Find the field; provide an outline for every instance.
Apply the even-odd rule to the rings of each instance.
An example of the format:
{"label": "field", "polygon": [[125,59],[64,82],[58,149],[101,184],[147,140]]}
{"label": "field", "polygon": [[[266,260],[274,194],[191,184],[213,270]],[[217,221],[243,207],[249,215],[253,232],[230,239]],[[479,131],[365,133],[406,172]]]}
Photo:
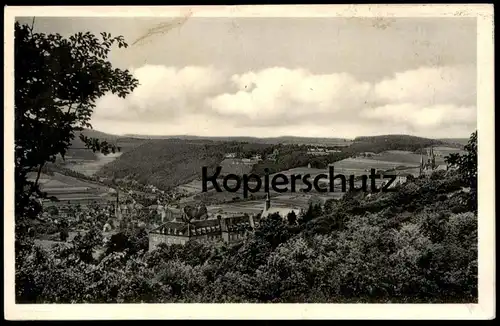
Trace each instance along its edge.
{"label": "field", "polygon": [[[91,136],[110,141],[122,147],[122,152],[105,156],[96,153],[94,159],[85,159],[74,157],[67,160],[65,167],[86,175],[104,175],[112,173],[141,176],[144,171],[149,172],[147,180],[138,181],[161,185],[181,183],[176,189],[189,197],[180,200],[182,204],[191,204],[202,201],[214,209],[222,205],[225,210],[242,212],[260,210],[266,195],[263,184],[259,192],[248,194],[250,198],[244,199],[242,186],[237,192],[216,192],[209,181],[208,186],[209,192],[203,193],[199,165],[213,165],[215,159],[224,154],[224,147],[207,140],[196,138],[189,140],[172,139],[152,140],[103,134],[95,132]],[[334,173],[349,176],[369,175],[370,169],[383,170],[397,170],[403,173],[418,175],[421,155],[409,150],[385,150],[368,156],[348,158],[334,163]],[[97,185],[60,175],[42,186],[46,191],[56,194],[63,200],[83,198],[98,198],[105,195],[106,191],[98,190]],[[312,195],[324,198],[338,198],[343,195],[338,187],[334,193],[318,193],[314,188],[306,194],[299,191],[306,186],[300,179],[295,182],[297,192],[293,195],[289,192],[285,194],[276,192],[271,187],[270,192],[277,205],[291,205],[304,207]],[[428,144],[431,140],[399,136],[358,139],[357,144],[364,144],[368,150],[379,148],[383,145],[387,147],[386,138],[400,146],[417,143]],[[240,176],[251,173],[256,161],[244,161],[240,159],[221,159],[219,164],[222,168],[221,175],[234,174]],[[309,174],[311,183],[318,174],[329,174],[328,168],[322,169],[299,167],[279,172],[288,176]],[[461,150],[451,145],[442,144],[434,147],[437,165],[444,164],[444,156]],[[341,139],[320,139],[317,143],[332,145],[332,141],[347,146],[352,142]],[[310,139],[296,139],[292,137],[281,137],[280,141],[309,143]],[[329,179],[322,179],[321,183],[328,183]],[[222,188],[222,179],[217,182]],[[233,186],[234,182],[229,181],[229,186]],[[249,186],[254,187],[255,183],[251,182]]]}
{"label": "field", "polygon": [[365,174],[369,173],[371,168],[378,170],[386,170],[398,168],[409,168],[418,167],[420,161],[414,162],[403,162],[399,160],[399,156],[396,160],[385,160],[388,159],[392,159],[389,157],[386,158],[383,156],[379,157],[367,158],[350,158],[337,162],[333,165],[336,173],[341,173],[345,175],[358,175]]}
{"label": "field", "polygon": [[[219,212],[230,215],[240,215],[246,213],[250,215],[260,213],[264,208],[265,201],[262,199],[260,200],[255,200],[240,202],[228,203],[217,205],[213,205],[207,206],[208,212],[214,214]],[[296,194],[287,194],[281,195],[271,196],[271,203],[272,207],[284,207],[300,209],[307,209],[311,196],[312,195]]]}
{"label": "field", "polygon": [[450,144],[456,147],[458,147],[462,148],[468,143],[469,139],[470,138],[445,138],[441,139],[438,140],[440,140]]}
{"label": "field", "polygon": [[[90,182],[57,173],[50,175],[41,174],[39,181],[40,187],[42,191],[47,192],[48,196],[56,196],[61,201],[89,201],[105,199],[108,195],[108,188],[95,183]],[[30,175],[30,179],[33,180],[35,176],[34,174]]]}
{"label": "field", "polygon": [[80,132],[88,137],[97,138],[102,141],[106,141],[120,148],[120,152],[114,154],[104,155],[100,153],[95,153],[91,150],[85,147],[85,145],[79,138],[79,133],[76,133],[64,160],[59,157],[57,161],[64,167],[70,169],[88,176],[92,176],[105,165],[113,161],[119,157],[124,153],[149,141],[146,139],[127,137],[109,134],[89,129]]}
{"label": "field", "polygon": [[452,153],[456,153],[463,154],[466,152],[462,149],[455,148],[451,147],[443,146],[438,146],[433,149],[437,157],[435,158],[437,159],[439,158],[444,160],[444,157]]}
{"label": "field", "polygon": [[393,151],[388,151],[369,157],[373,160],[394,163],[401,163],[401,165],[419,165],[420,163],[421,155],[419,154],[413,153],[409,151],[403,151],[391,150]]}
{"label": "field", "polygon": [[178,191],[189,195],[194,195],[201,192],[202,190],[202,185],[201,181],[197,180],[194,180],[190,182],[179,186],[175,189]]}
{"label": "field", "polygon": [[[210,181],[207,193],[201,193],[202,185],[200,179],[178,187],[192,195],[182,200],[182,204],[193,204],[199,201],[205,202],[208,206],[209,211],[216,211],[221,209],[226,212],[241,213],[254,213],[262,210],[265,194],[263,184],[259,192],[249,194],[250,199],[244,200],[242,187],[236,192],[226,192],[222,186],[222,180],[217,180],[223,192],[215,192]],[[372,168],[379,171],[396,170],[401,173],[406,174],[418,175],[421,155],[408,151],[390,150],[368,157],[360,157],[344,159],[333,164],[335,175],[342,174],[348,179],[350,175],[358,176],[369,175]],[[270,189],[271,197],[274,205],[303,208],[307,207],[310,197],[315,196],[323,200],[340,198],[343,194],[340,187],[340,180],[336,180],[336,192],[320,193],[313,188],[308,194],[300,192],[301,188],[307,187],[300,179],[295,181],[297,193],[290,193],[291,185],[288,185],[289,193],[279,193]],[[309,174],[311,183],[318,174],[329,174],[328,169],[319,169],[304,167],[300,167],[279,172],[287,176],[291,183],[290,175],[302,175]],[[444,156],[454,152],[461,152],[456,148],[442,146],[434,148],[437,164],[444,164]],[[321,183],[328,184],[329,179],[321,179]],[[227,182],[230,187],[235,185],[234,181]],[[240,176],[248,171],[243,170],[241,174],[235,173]],[[250,182],[250,187],[254,187],[256,183]],[[376,186],[380,186],[381,181],[377,181]],[[361,182],[357,181],[355,186],[359,186]],[[275,175],[271,174],[270,180]],[[265,178],[261,176],[263,183]]]}
{"label": "field", "polygon": [[66,160],[65,164],[61,165],[64,167],[72,170],[79,173],[89,176],[95,175],[103,166],[113,161],[122,155],[124,153],[118,153],[106,155],[100,154],[96,154],[96,158],[93,160],[84,160],[72,159],[70,158]]}

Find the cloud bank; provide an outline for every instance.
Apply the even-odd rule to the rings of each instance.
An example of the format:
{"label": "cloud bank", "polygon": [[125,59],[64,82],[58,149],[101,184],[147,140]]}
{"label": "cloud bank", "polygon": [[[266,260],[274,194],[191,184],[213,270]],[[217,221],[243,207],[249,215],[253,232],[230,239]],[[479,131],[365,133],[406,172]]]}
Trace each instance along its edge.
{"label": "cloud bank", "polygon": [[476,71],[474,66],[464,66],[423,67],[413,70],[403,71],[374,82],[362,81],[347,73],[315,74],[300,68],[272,67],[261,70],[234,74],[212,67],[168,67],[160,65],[146,65],[131,70],[141,85],[124,100],[110,94],[98,100],[92,123],[96,129],[115,133],[168,134],[190,134],[210,136],[229,136],[242,135],[266,137],[283,135],[341,137],[393,133],[406,133],[430,137],[467,137],[476,127]]}

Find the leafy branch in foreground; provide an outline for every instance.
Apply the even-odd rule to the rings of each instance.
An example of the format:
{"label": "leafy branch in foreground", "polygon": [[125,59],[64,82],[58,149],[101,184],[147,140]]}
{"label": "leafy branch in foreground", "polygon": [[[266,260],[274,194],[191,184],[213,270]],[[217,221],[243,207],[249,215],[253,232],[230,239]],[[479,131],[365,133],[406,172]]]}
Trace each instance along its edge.
{"label": "leafy branch in foreground", "polygon": [[[90,119],[95,107],[95,101],[107,93],[111,93],[123,98],[138,86],[138,82],[129,71],[113,68],[107,58],[113,46],[128,47],[122,36],[114,37],[107,33],[101,33],[99,38],[90,33],[78,33],[65,39],[59,34],[34,33],[32,26],[15,23],[15,184],[16,222],[20,222],[26,217],[34,217],[40,210],[38,199],[47,197],[40,191],[38,183],[41,172],[46,163],[55,161],[58,155],[64,157],[76,133],[86,128],[91,128]],[[106,154],[120,150],[113,145],[80,134],[80,138],[88,148]],[[30,172],[37,173],[34,181],[27,178]]]}
{"label": "leafy branch in foreground", "polygon": [[461,181],[463,185],[470,188],[470,205],[477,211],[477,144],[477,130],[471,134],[468,143],[464,147],[465,153],[461,155],[457,153],[453,153],[445,157],[445,161],[449,167],[456,167]]}

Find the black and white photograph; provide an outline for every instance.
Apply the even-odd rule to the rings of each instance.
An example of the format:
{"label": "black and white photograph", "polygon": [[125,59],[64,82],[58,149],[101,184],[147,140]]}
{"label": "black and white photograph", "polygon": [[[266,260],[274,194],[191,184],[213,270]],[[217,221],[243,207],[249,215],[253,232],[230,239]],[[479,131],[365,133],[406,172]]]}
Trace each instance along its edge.
{"label": "black and white photograph", "polygon": [[[419,6],[360,5],[358,10],[332,5],[276,8],[177,7],[124,11],[114,9],[55,7],[12,8],[6,21],[6,79],[5,130],[5,197],[5,288],[13,318],[52,318],[75,306],[86,307],[85,317],[102,316],[92,304],[110,304],[125,311],[155,311],[149,304],[177,304],[189,311],[182,316],[235,316],[236,312],[214,304],[268,304],[261,310],[246,307],[245,318],[261,318],[283,304],[329,304],[341,311],[344,304],[366,304],[348,310],[353,317],[374,304],[427,304],[454,304],[456,316],[494,318],[494,192],[493,5],[438,6],[434,14],[430,8],[419,11]],[[288,306],[290,318],[320,318],[319,313],[298,305]],[[171,314],[158,312],[166,319],[180,316],[180,307],[167,305]],[[206,304],[207,314],[182,304]],[[378,305],[378,316],[399,313]],[[446,309],[437,307],[433,316],[445,315]],[[416,311],[401,317],[420,316]]]}

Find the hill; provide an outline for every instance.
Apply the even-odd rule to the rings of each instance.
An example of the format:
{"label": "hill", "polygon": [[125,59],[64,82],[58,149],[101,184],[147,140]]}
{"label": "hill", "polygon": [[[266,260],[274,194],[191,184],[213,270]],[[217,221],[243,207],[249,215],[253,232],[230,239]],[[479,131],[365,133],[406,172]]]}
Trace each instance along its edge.
{"label": "hill", "polygon": [[[201,178],[201,170],[202,166],[213,167],[221,164],[223,168],[221,176],[231,173],[242,174],[251,172],[260,175],[265,175],[265,169],[272,173],[310,165],[313,168],[325,169],[330,164],[347,158],[361,152],[373,152],[380,153],[390,150],[406,150],[411,152],[432,145],[445,144],[441,141],[405,135],[388,135],[372,137],[357,137],[350,146],[339,146],[340,139],[314,138],[316,142],[332,144],[342,150],[322,156],[311,156],[308,152],[308,144],[285,144],[284,142],[312,141],[313,138],[291,137],[268,138],[232,137],[212,137],[211,139],[193,136],[184,136],[184,139],[176,138],[165,138],[169,136],[155,136],[159,139],[141,139],[144,143],[131,149],[112,162],[107,164],[98,172],[98,176],[134,179],[141,184],[151,184],[166,190]],[[262,161],[253,160],[243,163],[242,159],[250,159],[256,155],[262,156]],[[235,153],[235,158],[224,159],[226,153]],[[265,144],[272,141],[281,143],[275,144]],[[271,156],[274,151],[278,153],[276,157]],[[415,165],[421,157],[417,157]],[[249,139],[254,142],[244,142]],[[139,138],[135,138],[136,144]]]}
{"label": "hill", "polygon": [[223,160],[226,149],[225,144],[221,143],[214,143],[203,141],[186,141],[175,139],[159,139],[157,140],[150,140],[143,144],[126,152],[116,160],[104,166],[96,175],[109,178],[115,177],[121,179],[133,179],[142,184],[150,184],[162,189],[169,189],[181,184],[187,183],[197,178],[201,178],[202,166],[209,167],[209,171],[216,166]]}
{"label": "hill", "polygon": [[406,135],[381,135],[379,136],[363,136],[355,138],[349,149],[355,152],[369,152],[380,153],[385,151],[394,150],[410,151],[412,152],[434,145],[449,145],[445,141]]}
{"label": "hill", "polygon": [[84,143],[79,138],[80,133],[88,137],[96,138],[102,141],[107,141],[114,144],[120,148],[122,152],[126,151],[139,145],[145,142],[146,140],[141,138],[137,138],[126,136],[122,136],[110,134],[95,130],[91,129],[86,129],[81,132],[75,133],[75,137],[71,144],[69,149],[66,155],[66,159],[71,160],[99,160],[98,154],[94,153],[90,149],[86,148]]}
{"label": "hill", "polygon": [[[43,192],[46,192],[49,197],[54,196],[61,202],[71,201],[78,202],[87,202],[107,200],[109,188],[94,182],[73,176],[66,175],[56,172],[49,171],[48,173],[42,173],[39,180],[40,188]],[[36,179],[36,173],[32,173],[29,176],[30,181]],[[48,202],[49,205],[55,202]]]}
{"label": "hill", "polygon": [[469,140],[468,138],[440,138],[442,139],[437,139],[444,142],[451,146],[461,148],[467,144]]}
{"label": "hill", "polygon": [[350,145],[350,140],[343,138],[326,138],[304,137],[291,136],[269,137],[263,138],[242,136],[240,137],[216,137],[204,136],[182,135],[163,136],[145,135],[140,135],[133,134],[125,136],[141,139],[167,139],[190,140],[205,140],[223,142],[238,142],[258,144],[288,144],[311,145],[336,146],[346,146]]}

